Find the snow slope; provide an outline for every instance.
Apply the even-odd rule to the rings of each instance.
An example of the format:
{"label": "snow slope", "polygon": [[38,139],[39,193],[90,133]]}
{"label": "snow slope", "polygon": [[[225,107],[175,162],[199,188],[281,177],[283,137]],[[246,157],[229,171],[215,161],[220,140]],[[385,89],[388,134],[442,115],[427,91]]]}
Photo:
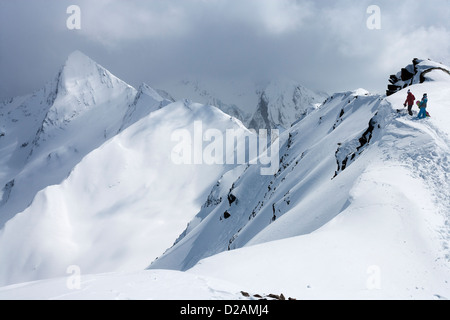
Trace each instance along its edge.
{"label": "snow slope", "polygon": [[[258,166],[243,166],[226,175],[212,191],[208,201],[190,225],[180,241],[163,256],[152,264],[152,268],[167,268],[179,270],[185,270],[193,266],[201,259],[223,251],[242,247],[264,230],[274,228],[281,223],[279,219],[286,214],[294,221],[301,221],[301,223],[292,223],[280,229],[279,234],[266,240],[274,240],[297,235],[310,233],[323,225],[340,213],[347,204],[349,189],[362,171],[362,168],[350,175],[346,170],[334,179],[337,169],[337,156],[342,153],[346,156],[356,150],[357,143],[368,127],[370,121],[380,109],[384,110],[388,108],[379,96],[373,96],[366,93],[347,92],[335,95],[318,110],[286,132],[280,138],[280,169],[274,176],[260,176]],[[377,120],[383,125],[384,118]],[[227,220],[226,213],[231,216]]]}
{"label": "snow slope", "polygon": [[174,271],[158,270],[156,271],[140,271],[128,273],[114,273],[91,275],[81,275],[79,285],[71,276],[8,286],[0,289],[0,300],[129,300],[238,300],[244,298],[240,292],[242,289],[237,285],[222,280]]}
{"label": "snow slope", "polygon": [[[108,141],[85,157],[61,184],[48,187],[38,193],[29,207],[9,221],[0,232],[0,260],[9,262],[0,264],[0,283],[9,284],[64,275],[68,265],[77,265],[86,273],[93,273],[143,269],[153,259],[164,252],[200,208],[206,197],[208,191],[221,175],[235,165],[176,165],[171,157],[178,142],[172,141],[172,133],[179,129],[185,129],[194,136],[194,121],[203,121],[205,131],[211,127],[224,133],[228,129],[242,129],[240,134],[247,134],[241,123],[213,107],[181,101],[154,112]],[[229,145],[226,152],[234,152],[234,145]],[[23,237],[24,231],[28,237]]]}
{"label": "snow slope", "polygon": [[[205,106],[185,100],[173,103],[169,95],[143,84],[137,91],[79,51],[70,55],[55,80],[33,95],[12,99],[0,105],[1,125],[0,148],[2,152],[0,173],[0,285],[64,275],[68,263],[82,266],[84,272],[104,272],[141,269],[170,246],[206,198],[205,194],[223,173],[235,165],[174,165],[172,154],[177,143],[171,140],[174,131],[184,129],[194,137],[194,122],[202,123],[204,132],[211,128],[224,135],[226,130],[236,130],[239,134],[252,135],[241,123],[212,106]],[[234,145],[227,145],[223,152],[234,152]]]}

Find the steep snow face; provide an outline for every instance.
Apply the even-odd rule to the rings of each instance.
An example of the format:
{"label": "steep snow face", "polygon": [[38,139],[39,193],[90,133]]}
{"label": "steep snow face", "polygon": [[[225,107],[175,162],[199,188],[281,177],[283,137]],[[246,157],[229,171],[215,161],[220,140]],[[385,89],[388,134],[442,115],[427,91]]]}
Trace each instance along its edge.
{"label": "steep snow face", "polygon": [[[172,141],[173,133],[181,129],[195,137],[197,133],[194,124],[201,121],[204,130],[213,129],[225,135],[226,130],[236,130],[238,139],[242,135],[252,135],[241,123],[213,107],[181,101],[154,112],[120,133],[89,154],[72,170],[70,176],[60,184],[48,187],[38,193],[28,208],[10,220],[0,232],[0,284],[15,283],[65,275],[67,266],[78,265],[84,274],[91,273],[144,269],[148,263],[164,252],[173,242],[206,199],[209,191],[223,173],[231,169],[236,165],[178,165],[172,158],[179,141]],[[225,145],[225,154],[235,153],[235,145]]]}
{"label": "steep snow face", "polygon": [[[84,131],[87,130],[92,137],[101,136],[111,137],[118,131],[126,111],[136,95],[136,90],[113,75],[107,70],[77,50],[69,56],[59,75],[55,100],[47,113],[42,128],[36,137],[34,144],[39,145],[41,141],[45,141],[54,136],[62,136],[61,129],[66,130],[70,127],[74,127],[82,123]],[[78,127],[69,134],[77,136]]]}
{"label": "steep snow face", "polygon": [[0,104],[0,147],[2,155],[0,159],[0,185],[4,185],[6,180],[8,181],[12,179],[15,172],[23,167],[32,147],[32,142],[37,132],[40,128],[51,105],[54,101],[57,81],[50,82],[42,89],[32,94],[22,97],[17,97]]}
{"label": "steep snow face", "polygon": [[[355,92],[347,92],[333,96],[322,106],[281,136],[280,170],[271,176],[260,176],[258,166],[242,166],[226,174],[213,189],[202,209],[173,247],[151,265],[153,269],[162,268],[186,270],[204,258],[224,251],[242,247],[260,237],[262,242],[274,240],[312,232],[328,222],[344,210],[348,204],[348,194],[351,187],[364,167],[356,164],[370,144],[376,141],[385,123],[389,107],[380,97],[367,94],[359,95]],[[293,221],[281,229],[277,229],[278,221],[285,215],[290,216]],[[262,237],[266,229],[279,230],[267,237]],[[343,158],[347,159],[345,169],[342,164]],[[354,172],[349,167],[358,168]]]}

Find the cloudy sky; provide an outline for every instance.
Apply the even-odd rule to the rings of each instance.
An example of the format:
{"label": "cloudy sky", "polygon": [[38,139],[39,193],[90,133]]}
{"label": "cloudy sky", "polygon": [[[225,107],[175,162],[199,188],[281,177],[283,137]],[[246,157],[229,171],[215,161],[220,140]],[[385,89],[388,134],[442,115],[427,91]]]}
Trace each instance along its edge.
{"label": "cloudy sky", "polygon": [[[312,89],[326,91],[330,93],[363,87],[373,92],[384,93],[390,73],[395,73],[415,57],[428,58],[450,65],[450,0],[397,0],[364,1],[358,0],[98,0],[0,0],[0,100],[13,96],[31,93],[53,78],[70,53],[79,49],[134,87],[144,82],[161,89],[161,84],[186,78],[230,80],[235,79],[268,80],[281,77],[293,79]],[[72,4],[79,5],[81,30],[67,29],[67,8]],[[373,11],[367,10],[373,4],[380,8],[380,26]],[[379,26],[380,30],[368,28],[368,21],[370,26]]]}

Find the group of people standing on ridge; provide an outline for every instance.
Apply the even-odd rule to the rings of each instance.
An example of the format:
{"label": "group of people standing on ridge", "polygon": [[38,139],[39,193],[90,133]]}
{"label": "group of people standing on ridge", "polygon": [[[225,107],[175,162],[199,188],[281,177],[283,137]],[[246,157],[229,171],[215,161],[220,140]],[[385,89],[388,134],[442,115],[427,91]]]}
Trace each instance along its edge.
{"label": "group of people standing on ridge", "polygon": [[[421,101],[417,103],[417,104],[420,109],[420,111],[418,115],[418,119],[423,119],[430,115],[426,112],[428,101],[428,97],[426,93],[425,93]],[[412,94],[411,90],[408,90],[408,95],[406,100],[404,104],[405,107],[408,106],[408,111],[409,115],[413,116],[412,108],[414,104],[416,99],[414,95]]]}

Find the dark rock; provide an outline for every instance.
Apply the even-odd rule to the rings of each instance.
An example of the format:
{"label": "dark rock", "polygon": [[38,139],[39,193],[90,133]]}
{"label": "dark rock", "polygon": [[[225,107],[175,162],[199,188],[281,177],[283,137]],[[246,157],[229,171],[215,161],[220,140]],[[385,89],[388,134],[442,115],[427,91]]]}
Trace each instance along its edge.
{"label": "dark rock", "polygon": [[392,83],[390,84],[394,84],[399,81],[399,78],[395,75],[391,75],[389,81]]}
{"label": "dark rock", "polygon": [[388,85],[388,90],[391,91],[398,91],[398,89],[402,88],[400,87],[402,86],[394,85]]}
{"label": "dark rock", "polygon": [[234,196],[231,192],[228,196],[228,201],[230,206],[237,200],[236,196]]}
{"label": "dark rock", "polygon": [[401,80],[403,81],[407,81],[413,78],[414,74],[410,72],[405,68],[402,68],[401,73]]}
{"label": "dark rock", "polygon": [[250,297],[250,294],[248,292],[242,291],[241,290],[241,294],[245,297]]}

